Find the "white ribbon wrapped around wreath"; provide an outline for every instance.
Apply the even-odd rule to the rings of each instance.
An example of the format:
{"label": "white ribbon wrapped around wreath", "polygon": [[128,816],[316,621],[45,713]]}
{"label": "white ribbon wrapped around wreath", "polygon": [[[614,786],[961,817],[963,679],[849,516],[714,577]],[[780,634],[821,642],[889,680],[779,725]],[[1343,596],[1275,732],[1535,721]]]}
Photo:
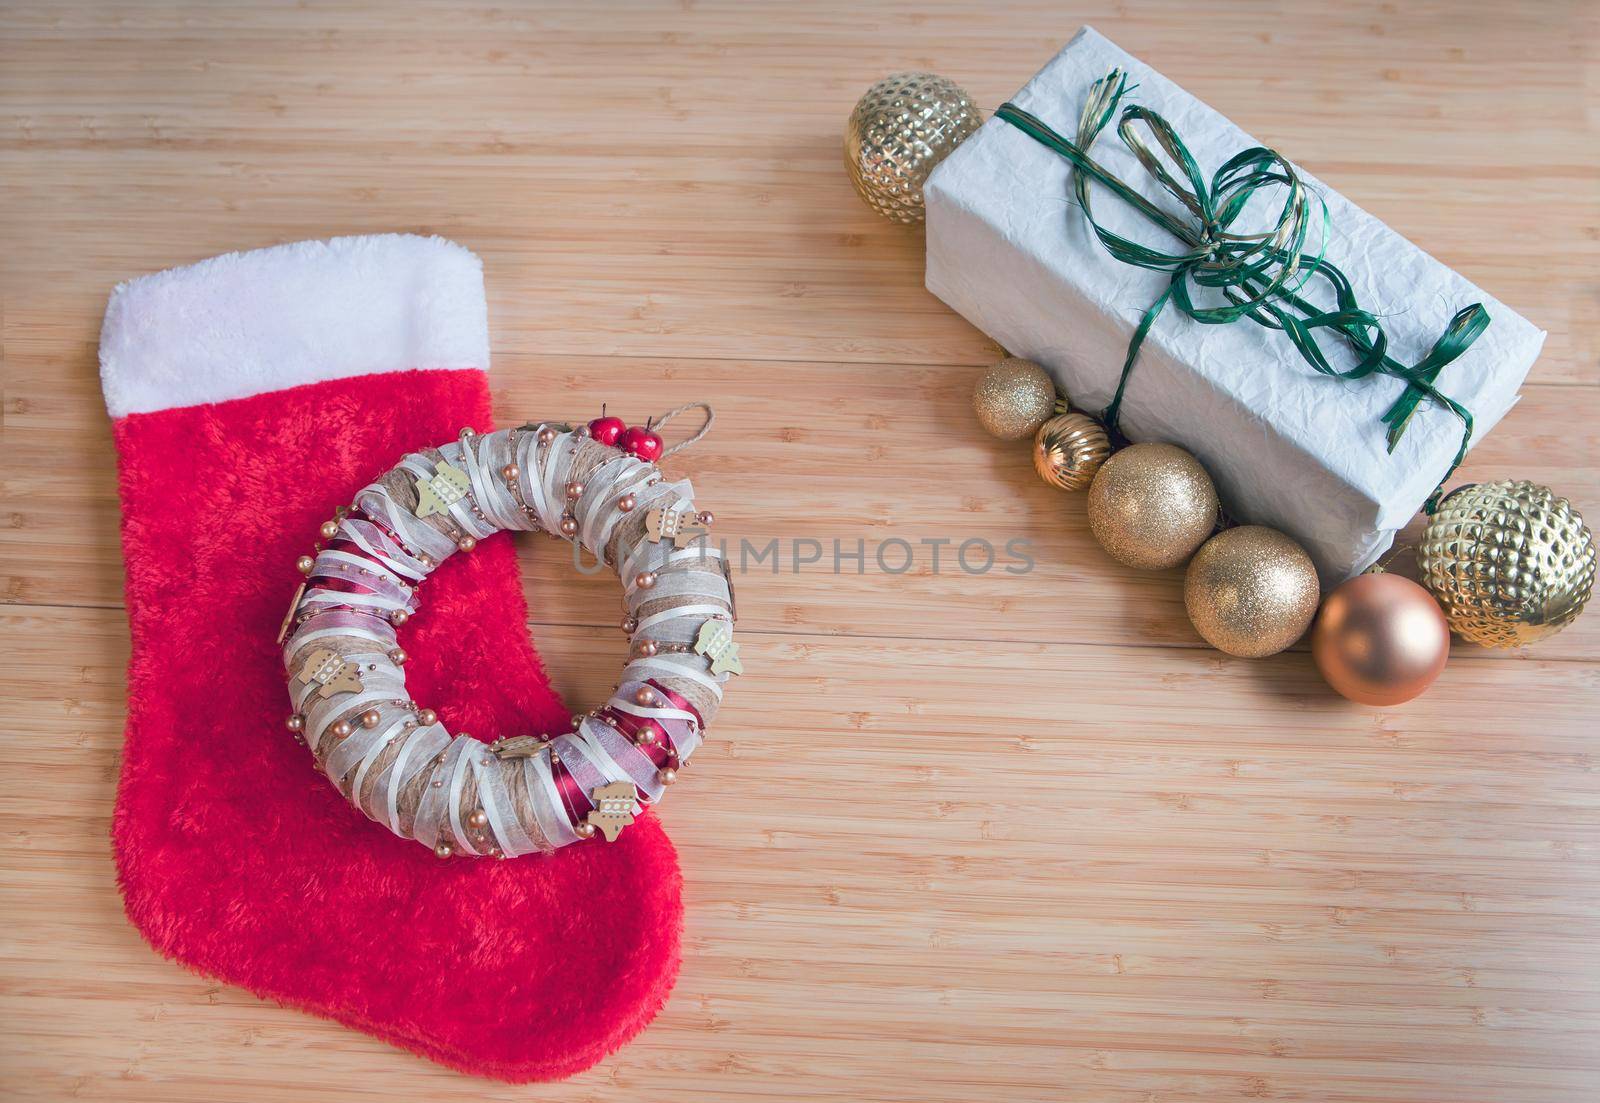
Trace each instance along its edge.
{"label": "white ribbon wrapped around wreath", "polygon": [[[375,821],[439,854],[505,857],[544,852],[600,834],[612,840],[643,804],[657,800],[694,753],[719,706],[725,681],[741,669],[733,640],[734,602],[725,560],[705,535],[712,516],[695,510],[688,481],[665,481],[657,466],[592,438],[586,427],[541,423],[480,435],[467,428],[456,442],[405,456],[394,469],[355,495],[354,507],[321,527],[324,545],[297,565],[309,577],[295,597],[280,636],[293,710],[287,726],[311,748],[318,767],[349,801]],[[479,539],[504,530],[547,530],[612,565],[625,585],[623,628],[631,637],[630,659],[607,705],[576,719],[575,731],[545,740],[524,736],[489,744],[446,730],[432,710],[419,708],[407,694],[395,629],[418,611],[417,587],[451,553],[472,551]],[[707,419],[698,433],[663,453],[662,459],[703,436],[712,422],[710,407],[695,402],[670,413],[701,406]]]}

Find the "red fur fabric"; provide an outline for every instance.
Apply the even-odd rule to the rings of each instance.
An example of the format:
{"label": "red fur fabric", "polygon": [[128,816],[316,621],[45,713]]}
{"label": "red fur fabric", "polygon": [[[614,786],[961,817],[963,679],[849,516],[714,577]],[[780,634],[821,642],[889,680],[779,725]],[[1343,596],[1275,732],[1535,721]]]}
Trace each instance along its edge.
{"label": "red fur fabric", "polygon": [[[156,948],[193,969],[285,1004],[336,1020],[463,1071],[517,1082],[564,1077],[591,1065],[638,1033],[662,1005],[676,974],[681,917],[680,879],[672,844],[648,814],[612,844],[594,841],[515,860],[440,860],[416,842],[399,839],[345,803],[283,726],[288,705],[275,635],[299,579],[292,562],[311,547],[318,525],[407,451],[451,440],[463,425],[491,428],[486,379],[479,371],[403,372],[321,383],[224,403],[128,416],[116,422],[132,652],[125,751],[113,835],[128,916]],[[502,534],[447,562],[420,591],[421,611],[401,633],[412,695],[452,728],[483,738],[567,730],[568,716],[531,648],[510,537]]]}

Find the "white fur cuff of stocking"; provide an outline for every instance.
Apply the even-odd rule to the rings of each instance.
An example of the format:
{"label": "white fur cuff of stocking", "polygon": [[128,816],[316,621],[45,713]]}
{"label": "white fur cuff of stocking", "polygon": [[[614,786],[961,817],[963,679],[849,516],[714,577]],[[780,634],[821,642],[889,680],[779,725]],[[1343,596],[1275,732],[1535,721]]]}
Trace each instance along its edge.
{"label": "white fur cuff of stocking", "polygon": [[[642,804],[655,801],[693,754],[721,701],[723,685],[739,668],[732,633],[734,602],[725,561],[703,532],[710,515],[695,512],[688,481],[667,482],[655,465],[593,440],[583,428],[538,424],[480,435],[464,429],[459,441],[405,456],[395,468],[356,495],[354,507],[322,526],[325,545],[298,565],[310,576],[286,618],[283,652],[293,710],[288,727],[311,748],[319,769],[366,816],[440,854],[506,857],[549,850],[600,834],[612,840]],[[576,730],[546,740],[523,736],[486,744],[465,734],[453,734],[407,694],[395,627],[422,611],[418,586],[445,558],[501,530],[542,530],[576,543],[614,567],[624,584],[623,628],[630,633],[630,659],[607,705],[577,719]],[[673,539],[673,529],[699,531],[698,538]]]}

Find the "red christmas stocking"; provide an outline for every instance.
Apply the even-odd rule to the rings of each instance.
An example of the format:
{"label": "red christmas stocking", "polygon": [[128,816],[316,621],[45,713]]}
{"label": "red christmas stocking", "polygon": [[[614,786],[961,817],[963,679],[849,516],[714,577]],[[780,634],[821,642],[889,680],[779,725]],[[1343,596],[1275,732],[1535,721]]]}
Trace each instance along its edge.
{"label": "red christmas stocking", "polygon": [[[128,915],[154,947],[195,970],[356,1028],[460,1070],[515,1081],[558,1078],[590,1066],[639,1031],[663,1003],[677,969],[681,883],[672,846],[649,814],[611,845],[597,840],[514,860],[444,860],[364,819],[314,769],[307,751],[285,729],[284,673],[274,638],[300,577],[293,566],[337,507],[408,451],[452,440],[462,426],[490,429],[486,315],[480,262],[472,253],[442,240],[395,235],[303,243],[224,257],[122,284],[110,299],[101,340],[102,381],[119,451],[127,602],[132,639],[125,752],[114,826],[114,846]],[[426,612],[401,630],[409,689],[450,726],[483,738],[564,731],[571,725],[531,649],[510,537],[501,534],[442,566],[426,586]]]}

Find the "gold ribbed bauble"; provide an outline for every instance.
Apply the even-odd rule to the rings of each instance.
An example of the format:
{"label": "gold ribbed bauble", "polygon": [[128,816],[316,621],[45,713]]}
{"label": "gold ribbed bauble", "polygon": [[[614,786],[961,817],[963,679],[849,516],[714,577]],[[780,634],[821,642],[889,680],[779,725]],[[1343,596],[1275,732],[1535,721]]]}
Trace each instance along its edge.
{"label": "gold ribbed bauble", "polygon": [[1444,668],[1450,651],[1449,628],[1437,603],[1423,587],[1399,575],[1369,572],[1349,580],[1334,589],[1323,602],[1311,635],[1312,659],[1331,687],[1348,699],[1368,705],[1391,706],[1411,700],[1428,688]]}
{"label": "gold ribbed bauble", "polygon": [[1033,454],[1036,471],[1045,482],[1060,489],[1074,491],[1086,489],[1110,454],[1109,438],[1103,425],[1083,413],[1070,412],[1051,417],[1036,432]]}
{"label": "gold ribbed bauble", "polygon": [[1280,652],[1300,638],[1316,614],[1321,591],[1313,560],[1295,540],[1272,528],[1251,525],[1228,529],[1207,540],[1194,555],[1186,574],[1184,592],[1186,610],[1196,630],[1213,647],[1237,657],[1260,658]]}
{"label": "gold ribbed bauble", "polygon": [[1164,569],[1182,564],[1211,534],[1217,522],[1220,505],[1212,480],[1197,459],[1177,446],[1160,443],[1142,443],[1123,448],[1104,463],[1091,484],[1088,497],[1088,517],[1093,534],[1108,554],[1125,565],[1146,569]]}
{"label": "gold ribbed bauble", "polygon": [[1558,632],[1578,617],[1591,596],[1596,576],[1596,546],[1592,533],[1570,503],[1543,486],[1527,481],[1503,481],[1465,486],[1445,498],[1425,529],[1417,554],[1424,584],[1442,606],[1451,628],[1465,639],[1491,648],[1529,644]]}
{"label": "gold ribbed bauble", "polygon": [[973,410],[985,430],[1001,440],[1017,440],[1031,435],[1054,413],[1056,398],[1055,384],[1044,368],[1029,360],[1012,357],[995,364],[980,377],[973,391]]}
{"label": "gold ribbed bauble", "polygon": [[869,205],[890,219],[911,225],[925,218],[923,186],[934,167],[980,126],[983,118],[969,95],[951,80],[929,72],[908,72],[891,75],[873,85],[858,101],[848,121],[844,142],[845,159],[856,190]]}

